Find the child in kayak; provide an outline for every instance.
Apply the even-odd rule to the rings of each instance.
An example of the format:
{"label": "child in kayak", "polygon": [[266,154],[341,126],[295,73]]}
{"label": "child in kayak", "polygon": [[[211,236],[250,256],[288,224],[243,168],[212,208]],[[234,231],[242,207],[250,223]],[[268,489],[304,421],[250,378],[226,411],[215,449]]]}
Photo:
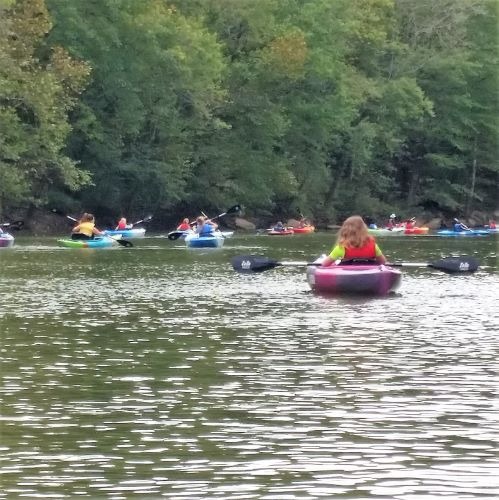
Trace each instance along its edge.
{"label": "child in kayak", "polygon": [[132,224],[128,224],[127,221],[128,220],[124,217],[121,217],[115,229],[116,230],[121,230],[132,229]]}
{"label": "child in kayak", "polygon": [[331,252],[323,261],[322,266],[328,266],[352,259],[367,260],[373,260],[380,264],[385,264],[386,260],[382,252],[376,243],[374,238],[368,233],[368,229],[361,216],[351,216],[345,220],[339,231],[336,243]]}
{"label": "child in kayak", "polygon": [[396,216],[393,212],[393,214],[391,214],[386,226],[387,229],[391,230],[397,226],[396,221]]}
{"label": "child in kayak", "polygon": [[202,216],[198,216],[196,220],[196,227],[195,232],[201,236],[208,236],[212,234],[218,227],[216,223]]}
{"label": "child in kayak", "polygon": [[278,221],[276,225],[272,228],[274,232],[275,231],[278,232],[282,232],[286,230],[286,228],[282,222],[280,221]]}
{"label": "child in kayak", "polygon": [[177,231],[187,231],[191,229],[190,223],[188,218],[184,218],[181,224],[177,227]]}
{"label": "child in kayak", "polygon": [[93,215],[89,213],[84,213],[81,218],[77,226],[75,226],[72,230],[71,240],[84,240],[93,239],[95,235],[103,235],[103,233],[95,227],[95,219]]}
{"label": "child in kayak", "polygon": [[407,220],[404,224],[406,229],[413,229],[415,226],[416,221],[415,217],[411,217],[413,218]]}

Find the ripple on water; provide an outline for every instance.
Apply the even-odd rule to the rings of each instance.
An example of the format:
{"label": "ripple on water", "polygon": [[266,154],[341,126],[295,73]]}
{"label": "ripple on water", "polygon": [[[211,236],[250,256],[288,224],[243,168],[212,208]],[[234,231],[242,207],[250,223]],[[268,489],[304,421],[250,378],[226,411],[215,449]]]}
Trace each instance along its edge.
{"label": "ripple on water", "polygon": [[[450,276],[424,269],[405,273],[399,294],[381,299],[318,297],[310,293],[301,270],[283,268],[253,276],[233,274],[225,254],[198,255],[171,249],[140,248],[140,252],[109,252],[75,257],[68,252],[19,252],[20,260],[8,261],[0,293],[1,407],[0,498],[73,498],[77,496],[120,498],[164,497],[169,498],[379,498],[409,500],[444,495],[450,498],[499,498],[499,422],[496,315],[497,275],[483,271],[471,276]],[[306,258],[303,249],[296,248],[289,259]],[[253,243],[242,240],[235,245],[248,249]],[[415,249],[413,259],[422,260]]]}

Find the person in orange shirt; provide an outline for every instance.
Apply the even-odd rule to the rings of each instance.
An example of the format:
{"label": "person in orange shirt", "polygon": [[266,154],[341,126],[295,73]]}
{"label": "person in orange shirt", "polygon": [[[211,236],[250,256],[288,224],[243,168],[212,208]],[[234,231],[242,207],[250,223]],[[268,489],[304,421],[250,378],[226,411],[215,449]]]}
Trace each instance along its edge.
{"label": "person in orange shirt", "polygon": [[178,231],[186,231],[190,229],[191,229],[190,223],[188,218],[184,218],[182,222],[177,228]]}

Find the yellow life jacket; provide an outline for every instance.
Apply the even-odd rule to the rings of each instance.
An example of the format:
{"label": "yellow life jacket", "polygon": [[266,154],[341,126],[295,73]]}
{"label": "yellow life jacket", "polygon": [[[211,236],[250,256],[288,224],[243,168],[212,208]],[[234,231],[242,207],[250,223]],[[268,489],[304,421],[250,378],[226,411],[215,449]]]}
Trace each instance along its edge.
{"label": "yellow life jacket", "polygon": [[93,233],[93,228],[94,230],[95,224],[92,222],[82,222],[79,224],[79,228],[78,233],[83,234],[89,237],[92,237]]}

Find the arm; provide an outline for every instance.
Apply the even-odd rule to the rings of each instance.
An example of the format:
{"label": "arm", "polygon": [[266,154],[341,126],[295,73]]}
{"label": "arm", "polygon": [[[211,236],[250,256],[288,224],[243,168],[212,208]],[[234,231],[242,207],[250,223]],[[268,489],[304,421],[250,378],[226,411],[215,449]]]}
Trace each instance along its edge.
{"label": "arm", "polygon": [[104,233],[96,228],[94,226],[93,231],[92,229],[94,235],[103,235]]}
{"label": "arm", "polygon": [[80,228],[80,227],[79,223],[77,226],[73,227],[72,232],[72,233],[76,233],[79,232]]}
{"label": "arm", "polygon": [[214,231],[215,230],[218,228],[218,224],[217,223],[212,221],[212,220],[209,219],[205,221],[205,224],[211,225]]}
{"label": "arm", "polygon": [[330,254],[326,257],[322,263],[322,267],[327,267],[333,265],[337,261],[343,259],[345,255],[345,250],[344,248],[337,245],[335,245],[332,250]]}
{"label": "arm", "polygon": [[328,255],[323,261],[321,265],[323,267],[328,267],[332,265],[335,261]]}
{"label": "arm", "polygon": [[376,262],[379,264],[384,264],[386,263],[386,259],[382,252],[377,244],[375,245],[376,257]]}

